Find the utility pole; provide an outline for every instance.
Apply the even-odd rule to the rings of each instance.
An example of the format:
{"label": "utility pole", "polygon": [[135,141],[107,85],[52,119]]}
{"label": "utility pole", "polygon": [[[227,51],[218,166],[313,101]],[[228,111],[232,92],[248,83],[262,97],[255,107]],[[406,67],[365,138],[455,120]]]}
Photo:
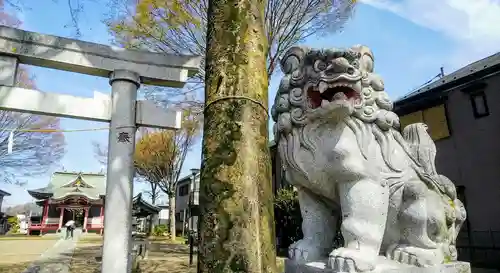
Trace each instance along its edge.
{"label": "utility pole", "polygon": [[203,273],[249,272],[254,273],[277,273],[276,265],[270,158],[268,143],[268,79],[266,69],[267,40],[264,30],[264,12],[267,0],[210,0],[208,12],[205,94],[204,130],[200,192],[200,242],[198,272]]}

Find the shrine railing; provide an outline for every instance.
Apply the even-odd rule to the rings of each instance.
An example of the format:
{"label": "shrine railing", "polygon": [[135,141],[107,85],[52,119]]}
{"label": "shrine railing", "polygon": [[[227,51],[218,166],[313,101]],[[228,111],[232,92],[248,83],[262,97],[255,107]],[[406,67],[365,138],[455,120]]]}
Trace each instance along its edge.
{"label": "shrine railing", "polygon": [[59,227],[59,225],[57,224],[49,224],[35,223],[31,223],[28,225],[28,229],[34,230],[49,229],[58,229]]}

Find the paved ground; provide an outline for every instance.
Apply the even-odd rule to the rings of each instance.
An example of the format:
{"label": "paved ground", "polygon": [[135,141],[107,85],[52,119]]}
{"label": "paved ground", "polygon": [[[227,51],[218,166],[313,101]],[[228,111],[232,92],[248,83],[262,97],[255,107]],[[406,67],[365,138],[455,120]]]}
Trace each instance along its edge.
{"label": "paved ground", "polygon": [[[94,238],[88,235],[74,240],[58,240],[54,235],[54,240],[2,240],[0,243],[0,273],[100,273],[100,259],[96,259],[100,253],[102,242],[101,238]],[[192,273],[196,272],[196,256],[192,267],[188,264],[189,251],[188,246],[184,245],[161,242],[154,242],[147,259],[140,261],[141,273]]]}
{"label": "paved ground", "polygon": [[[188,246],[176,244],[166,244],[162,243],[155,251],[150,251],[148,259],[140,261],[140,273],[192,273],[196,272],[196,258],[194,259],[194,266],[190,267],[188,261],[189,254]],[[72,259],[69,273],[95,273],[100,272],[101,261],[95,258],[100,256],[102,242],[89,242],[84,239],[79,242],[74,252]]]}
{"label": "paved ground", "polygon": [[95,258],[99,256],[101,249],[101,242],[84,242],[80,241],[75,249],[74,254],[70,263],[70,269],[69,273],[100,273],[100,260]]}
{"label": "paved ground", "polygon": [[12,240],[1,240],[0,245],[0,273],[22,273],[33,261],[37,259],[57,242],[56,237],[52,240],[25,239],[23,240],[17,238]]}
{"label": "paved ground", "polygon": [[187,245],[175,244],[157,244],[157,247],[153,247],[148,256],[148,259],[140,261],[141,272],[150,273],[156,272],[161,273],[171,272],[174,273],[192,273],[196,272],[196,267],[197,263],[196,254],[194,255],[193,264],[191,267],[189,264],[189,248]]}
{"label": "paved ground", "polygon": [[62,239],[56,242],[53,247],[52,247],[45,252],[35,261],[21,273],[65,273],[69,272],[70,264],[73,254],[78,238],[74,239],[64,240]]}
{"label": "paved ground", "polygon": [[36,237],[31,238],[28,236],[23,239],[17,238],[12,240],[2,239],[0,243],[0,273],[64,273],[68,272],[70,263],[74,248],[78,240],[78,234],[75,234],[75,239],[65,240],[60,239],[59,236],[47,236],[43,241]]}
{"label": "paved ground", "polygon": [[22,240],[18,239],[10,240],[2,240],[0,243],[0,264],[13,264],[26,262],[30,262],[36,259],[43,253],[53,246],[57,241],[56,237],[52,240],[34,240],[26,239]]}

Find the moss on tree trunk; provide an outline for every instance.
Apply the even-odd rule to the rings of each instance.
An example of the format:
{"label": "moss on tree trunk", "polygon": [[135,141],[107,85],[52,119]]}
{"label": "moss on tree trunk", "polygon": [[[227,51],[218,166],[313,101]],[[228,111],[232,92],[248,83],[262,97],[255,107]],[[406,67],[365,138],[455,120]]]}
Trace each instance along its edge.
{"label": "moss on tree trunk", "polygon": [[276,265],[270,160],[268,142],[267,85],[266,58],[267,42],[264,30],[264,9],[267,1],[257,0],[210,0],[209,4],[207,36],[206,76],[203,152],[200,192],[201,213],[200,218],[200,248],[198,272],[214,273],[231,272],[276,273]]}

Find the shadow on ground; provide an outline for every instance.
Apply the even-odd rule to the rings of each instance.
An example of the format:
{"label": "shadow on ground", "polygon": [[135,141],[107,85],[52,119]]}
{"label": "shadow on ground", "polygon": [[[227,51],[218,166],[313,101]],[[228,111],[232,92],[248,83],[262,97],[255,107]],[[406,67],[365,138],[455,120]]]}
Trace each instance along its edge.
{"label": "shadow on ground", "polygon": [[[141,260],[139,261],[137,273],[167,273],[192,273],[196,272],[196,258],[194,259],[193,266],[189,267],[189,248],[185,245],[160,243],[160,244],[152,244],[152,246],[147,259]],[[75,250],[72,259],[69,273],[99,273],[101,264],[100,254],[101,250],[101,244],[79,244]]]}
{"label": "shadow on ground", "polygon": [[[138,262],[138,269],[134,273],[195,273],[197,261],[196,254],[193,258],[193,265],[189,266],[189,247],[186,245],[163,243],[152,243],[147,258]],[[101,242],[79,242],[72,255],[68,273],[100,273],[101,265]],[[0,263],[0,273],[21,273],[33,263],[31,262],[24,262],[15,264],[6,264]],[[56,259],[48,260],[47,263],[61,263],[64,259]],[[282,269],[282,258],[277,262]],[[69,256],[70,254],[62,254]],[[39,272],[35,270],[33,273]]]}
{"label": "shadow on ground", "polygon": [[37,262],[25,262],[9,264],[10,263],[0,263],[0,273],[25,273],[23,272],[36,273],[41,272],[43,268],[43,272],[58,273],[64,273],[68,272],[68,265],[64,265],[65,261],[63,258],[58,258],[56,259],[48,259],[43,262],[35,261]]}
{"label": "shadow on ground", "polygon": [[8,263],[1,263],[0,266],[0,273],[20,273],[24,271],[27,267],[31,265],[31,262],[25,262],[23,263],[10,264]]}

